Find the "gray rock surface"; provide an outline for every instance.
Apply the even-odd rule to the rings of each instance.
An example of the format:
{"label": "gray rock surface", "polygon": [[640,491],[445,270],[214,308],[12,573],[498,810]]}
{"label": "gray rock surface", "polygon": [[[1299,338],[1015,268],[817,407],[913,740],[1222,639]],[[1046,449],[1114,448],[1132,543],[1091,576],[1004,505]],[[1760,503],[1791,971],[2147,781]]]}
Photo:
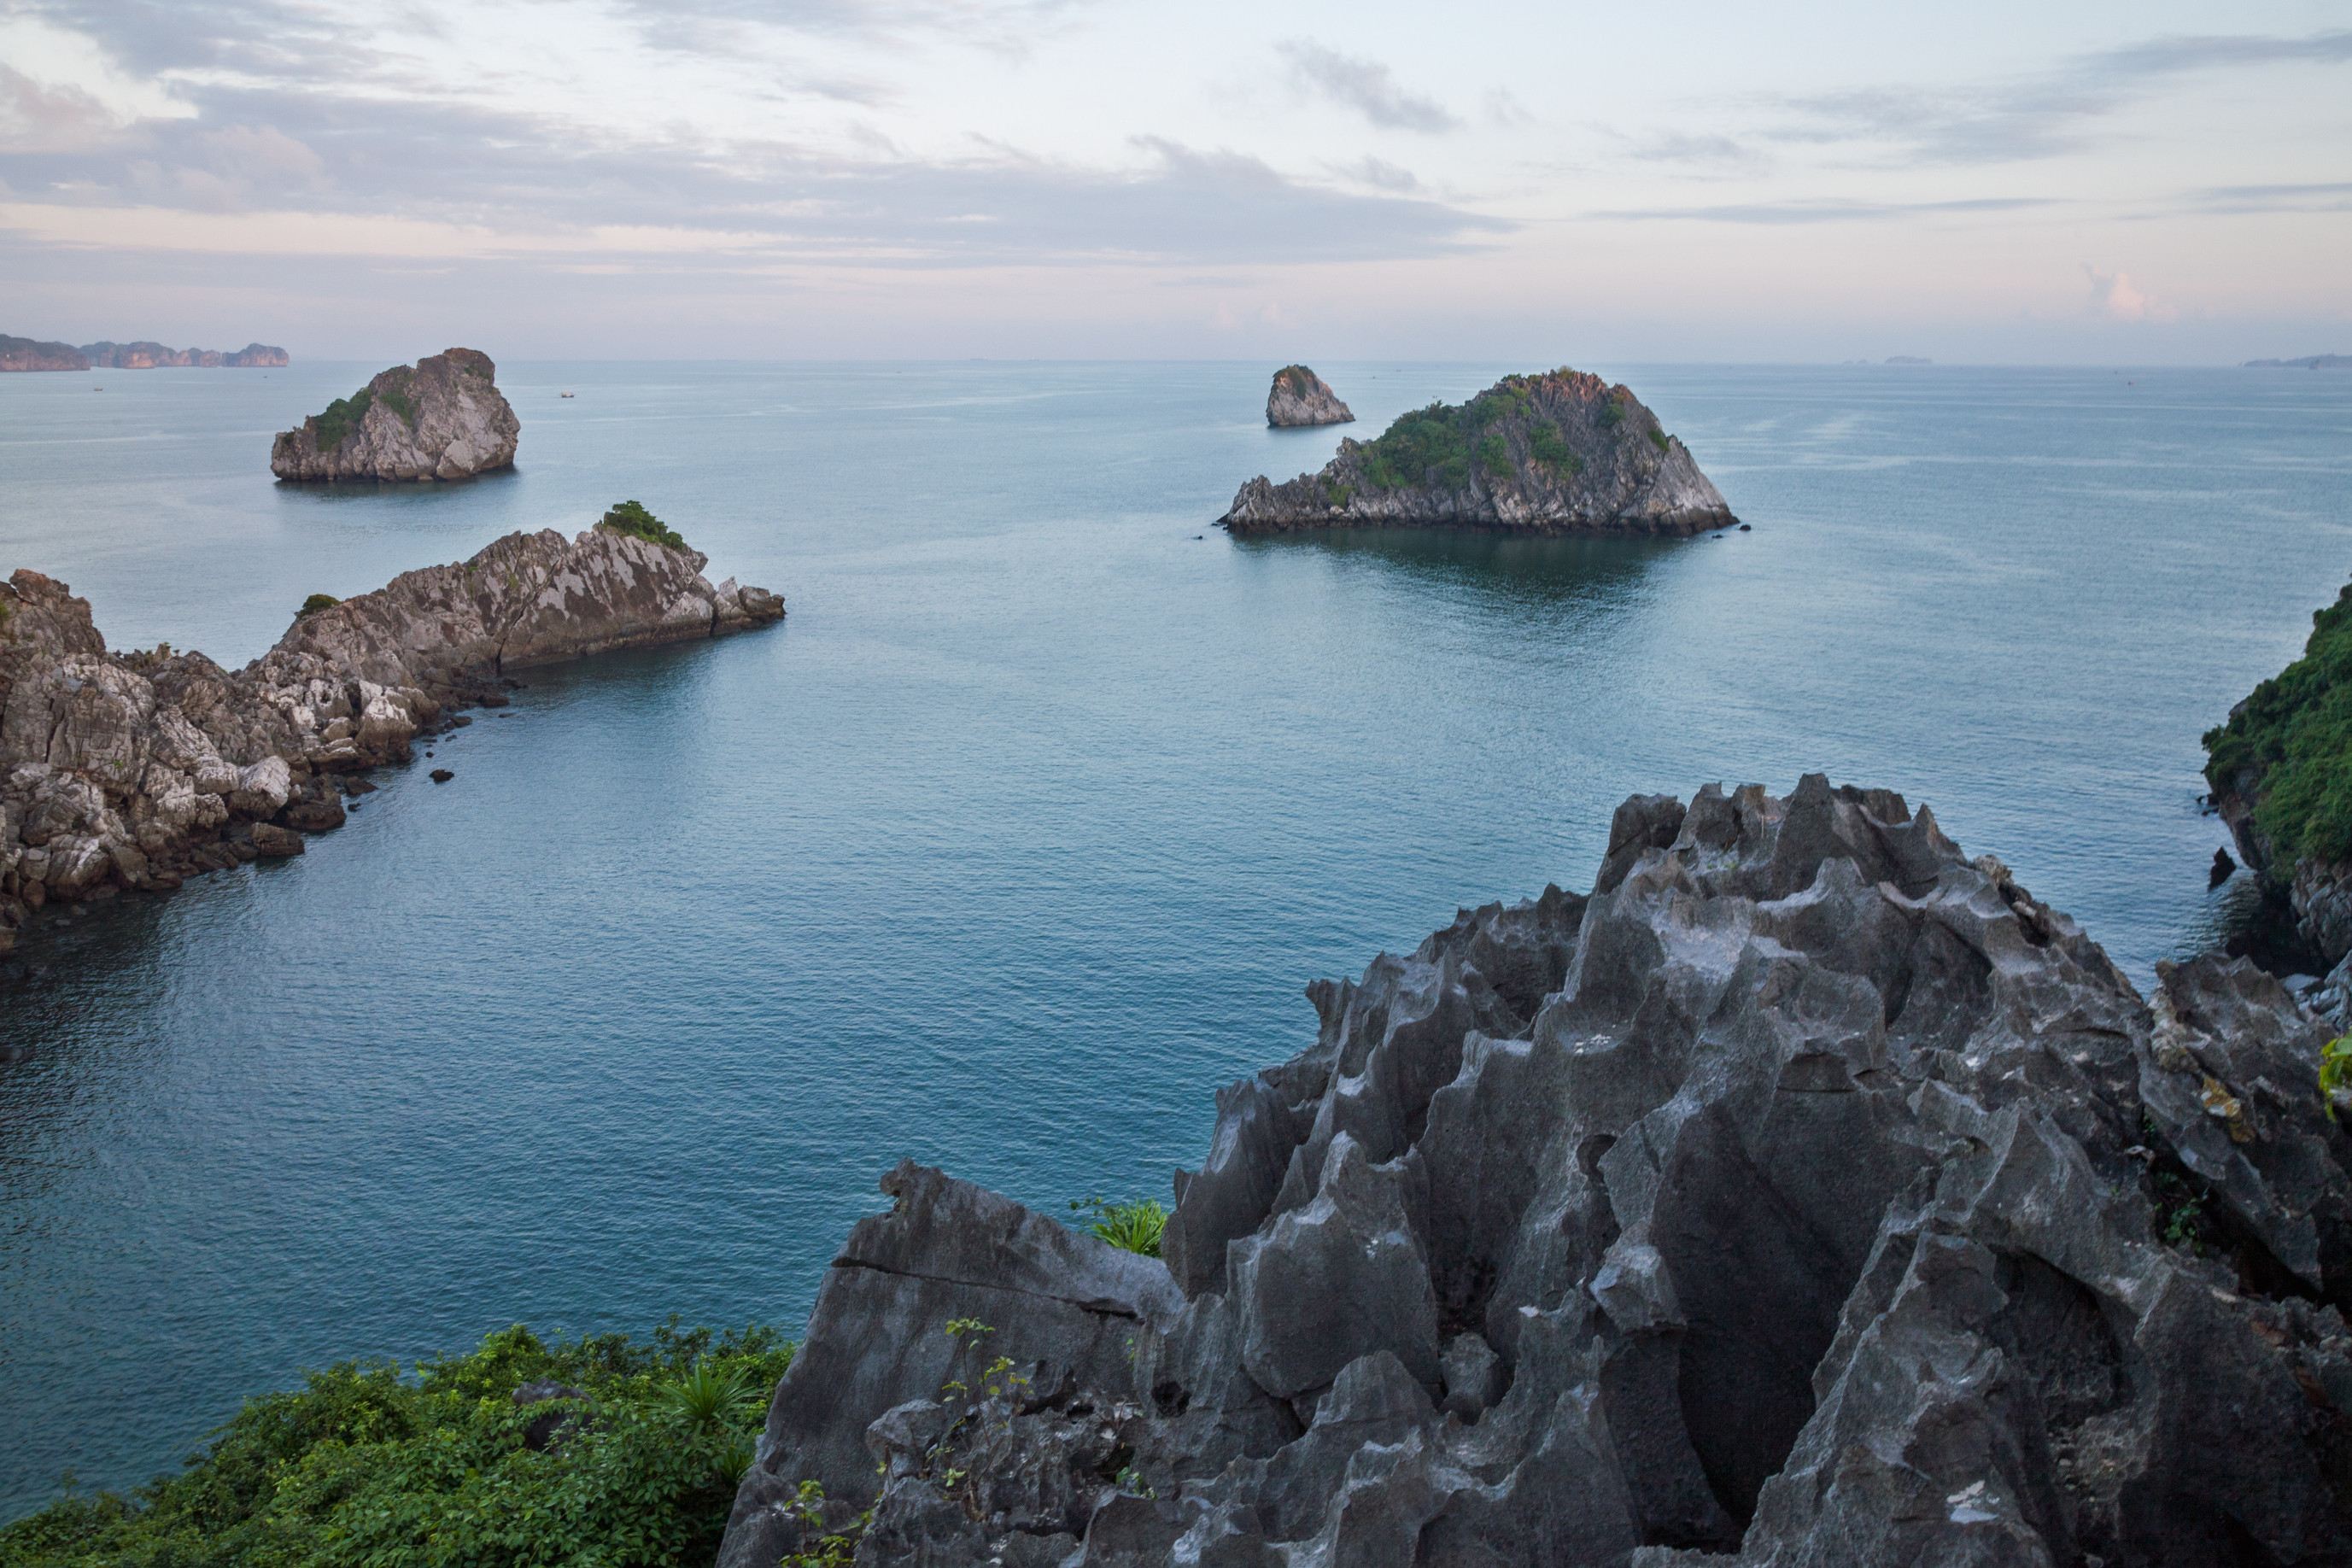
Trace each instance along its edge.
{"label": "gray rock surface", "polygon": [[194,872],[302,852],[299,833],[337,826],[345,816],[334,775],[409,758],[412,742],[474,702],[505,703],[497,679],[505,671],[619,647],[716,636],[780,619],[783,601],[763,589],[707,580],[704,555],[599,527],[568,540],[554,531],[506,535],[467,562],[406,573],[383,588],[300,616],[275,647],[240,671],[227,672],[198,652],[108,653],[87,603],[43,574],[20,569],[0,587],[0,954],[9,951],[30,913],[51,900],[102,897],[123,888],[169,889]]}
{"label": "gray rock surface", "polygon": [[1261,476],[1244,484],[1221,524],[1238,535],[1355,526],[1462,526],[1534,533],[1603,532],[1679,535],[1735,524],[1738,521],[1686,449],[1626,387],[1566,369],[1538,375],[1509,377],[1460,406],[1436,405],[1402,416],[1373,443],[1343,440],[1338,455],[1318,472],[1277,484]]}
{"label": "gray rock surface", "polygon": [[519,438],[519,419],[495,384],[495,367],[488,356],[472,349],[455,349],[380,373],[361,391],[275,437],[270,470],[280,479],[312,481],[391,480],[406,481],[456,480],[512,465]]}
{"label": "gray rock surface", "polygon": [[[1320,1035],[1298,1058],[1223,1091],[1207,1161],[1179,1179],[1164,1269],[1047,1234],[1051,1222],[929,1172],[900,1168],[895,1212],[863,1223],[825,1288],[730,1524],[723,1568],[766,1568],[815,1530],[782,1504],[805,1477],[829,1492],[827,1530],[875,1508],[857,1563],[1181,1563],[1314,1568],[1449,1565],[2282,1564],[2352,1563],[2352,1178],[2313,1076],[2324,1030],[2267,975],[2241,961],[2168,964],[2145,999],[2076,926],[1887,792],[1834,789],[1814,775],[1783,800],[1755,787],[1625,803],[1593,892],[1467,910],[1408,957],[1380,957],[1358,982],[1312,986]],[[1008,1363],[984,1388],[944,1330],[957,1317],[986,1321]]]}
{"label": "gray rock surface", "polygon": [[1272,427],[1304,427],[1353,422],[1354,416],[1328,384],[1306,365],[1293,364],[1275,373],[1266,403],[1266,422]]}

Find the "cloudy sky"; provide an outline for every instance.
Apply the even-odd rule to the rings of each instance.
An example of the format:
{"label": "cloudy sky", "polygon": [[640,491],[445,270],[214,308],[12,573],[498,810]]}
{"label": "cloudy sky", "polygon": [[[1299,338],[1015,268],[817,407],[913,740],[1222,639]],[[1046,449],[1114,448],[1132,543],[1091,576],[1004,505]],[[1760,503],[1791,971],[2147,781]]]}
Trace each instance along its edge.
{"label": "cloudy sky", "polygon": [[402,357],[462,341],[512,357],[1354,357],[1818,361],[1906,353],[1966,361],[2189,363],[2352,349],[2352,5],[2011,1],[1934,8],[1869,4],[1354,5],[1150,0],[0,0],[0,331],[235,346],[257,337],[314,357]]}

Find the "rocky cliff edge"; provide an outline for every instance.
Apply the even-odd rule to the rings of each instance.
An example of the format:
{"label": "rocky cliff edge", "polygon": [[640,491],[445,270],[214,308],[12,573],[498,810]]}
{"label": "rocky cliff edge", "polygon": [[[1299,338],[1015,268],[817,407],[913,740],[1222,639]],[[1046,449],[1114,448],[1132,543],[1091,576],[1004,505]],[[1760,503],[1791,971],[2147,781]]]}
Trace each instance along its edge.
{"label": "rocky cliff edge", "polygon": [[2314,1076],[2322,1031],[2260,970],[2207,958],[2167,967],[2144,998],[2075,924],[1888,792],[1832,788],[1814,775],[1783,800],[1756,787],[1626,801],[1592,891],[1468,910],[1408,956],[1378,958],[1359,981],[1311,986],[1320,1035],[1293,1060],[1223,1089],[1204,1163],[1178,1177],[1162,1269],[935,1172],[903,1165],[829,1276],[734,1507],[721,1568],[764,1568],[835,1531],[859,1564],[1192,1564],[1234,1568],[1948,1564],[1952,1567],[2345,1563],[2352,1552],[2352,1193],[2346,1133],[2324,1113]]}

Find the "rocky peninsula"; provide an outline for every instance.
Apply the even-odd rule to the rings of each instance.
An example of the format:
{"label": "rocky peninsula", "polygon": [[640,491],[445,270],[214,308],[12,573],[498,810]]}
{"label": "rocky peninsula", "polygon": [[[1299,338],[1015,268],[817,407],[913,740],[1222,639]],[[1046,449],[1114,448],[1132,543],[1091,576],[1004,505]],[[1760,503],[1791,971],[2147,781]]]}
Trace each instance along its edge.
{"label": "rocky peninsula", "polygon": [[1308,367],[1293,363],[1275,373],[1266,403],[1266,422],[1270,427],[1303,427],[1353,422],[1355,416],[1327,383]]}
{"label": "rocky peninsula", "polygon": [[409,760],[413,742],[470,705],[505,705],[500,678],[509,671],[621,647],[708,637],[774,622],[785,613],[778,595],[704,576],[707,559],[664,529],[658,538],[622,507],[572,540],[551,530],[508,534],[466,562],[405,573],[382,589],[340,602],[317,595],[268,654],[232,673],[195,651],[108,652],[87,603],[47,576],[19,569],[0,588],[0,954],[10,951],[31,912],[51,900],[89,899],[124,889],[170,889],[190,874],[302,850],[301,834],[338,826],[344,816],[338,780],[361,769]]}
{"label": "rocky peninsula", "polygon": [[1383,525],[1475,527],[1528,533],[1619,533],[1686,535],[1738,521],[1688,452],[1623,385],[1608,385],[1591,374],[1563,369],[1543,374],[1508,377],[1462,405],[1435,405],[1402,416],[1369,445],[1348,438],[1323,470],[1276,485],[1262,476],[1244,483],[1221,524],[1235,535]]}
{"label": "rocky peninsula", "polygon": [[408,366],[394,366],[374,376],[367,386],[274,438],[270,468],[279,479],[307,481],[454,481],[512,465],[519,438],[520,421],[495,383],[495,366],[488,356],[474,349],[453,348]]}
{"label": "rocky peninsula", "polygon": [[1308,989],[1321,1030],[1299,1056],[1225,1089],[1202,1167],[1177,1174],[1160,1261],[1123,1251],[932,1169],[903,1163],[882,1182],[893,1209],[858,1223],[827,1278],[734,1503],[721,1568],[778,1563],[1370,1568],[1410,1565],[2012,1565],[2343,1563],[2352,1536],[2351,1141],[2327,1113],[2314,1076],[2326,1030],[2251,963],[2210,958],[2164,967],[2145,998],[2076,925],[1892,794],[1808,778],[1784,799],[1755,787],[1625,801],[1591,891],[1467,910],[1411,953]]}

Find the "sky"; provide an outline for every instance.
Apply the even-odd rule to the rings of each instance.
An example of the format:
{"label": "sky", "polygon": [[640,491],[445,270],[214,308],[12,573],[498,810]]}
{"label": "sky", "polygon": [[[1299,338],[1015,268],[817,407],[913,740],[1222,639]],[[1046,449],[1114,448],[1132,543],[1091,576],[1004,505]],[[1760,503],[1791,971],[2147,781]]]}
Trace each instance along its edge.
{"label": "sky", "polygon": [[407,358],[461,342],[511,358],[1256,358],[1819,362],[1905,354],[1988,363],[2190,363],[2352,351],[2352,4],[2277,3],[1690,4],[1282,5],[1119,0],[0,0],[0,332],[233,348],[257,338],[312,358]]}

